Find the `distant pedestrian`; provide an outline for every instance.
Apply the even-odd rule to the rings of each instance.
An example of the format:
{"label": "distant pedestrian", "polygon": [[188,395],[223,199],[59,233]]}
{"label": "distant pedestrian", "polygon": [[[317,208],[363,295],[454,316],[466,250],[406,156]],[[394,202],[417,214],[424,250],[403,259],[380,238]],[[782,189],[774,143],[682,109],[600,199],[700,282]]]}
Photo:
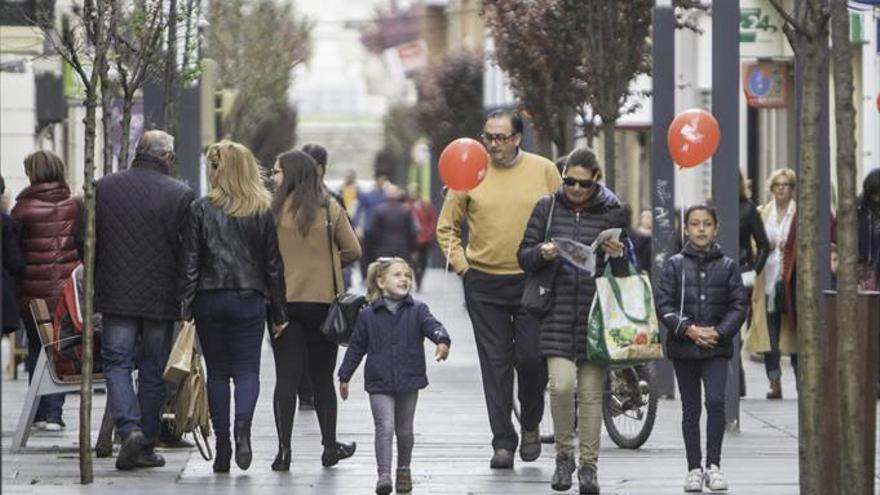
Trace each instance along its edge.
{"label": "distant pedestrian", "polygon": [[304,373],[308,376],[314,390],[314,405],[321,433],[323,448],[321,459],[323,466],[330,467],[354,454],[357,444],[337,441],[337,405],[333,377],[339,346],[322,335],[320,328],[335,297],[334,287],[342,287],[342,267],[356,261],[361,254],[361,248],[344,209],[326,193],[319,180],[314,160],[306,153],[294,150],[281,154],[272,169],[275,192],[272,208],[278,230],[279,244],[285,267],[286,292],[285,299],[290,326],[272,339],[276,378],[273,404],[279,448],[271,469],[278,471],[288,471],[291,460],[291,438],[298,392]]}
{"label": "distant pedestrian", "polygon": [[377,210],[386,201],[386,188],[389,184],[388,177],[380,172],[376,174],[374,189],[366,192],[362,192],[359,198],[357,209],[353,218],[353,224],[356,228],[362,241],[363,254],[360,260],[361,273],[364,280],[366,278],[367,266],[377,257],[372,246],[368,241],[372,237],[372,229],[375,216]]}
{"label": "distant pedestrian", "polygon": [[344,210],[346,207],[345,202],[342,195],[328,187],[325,182],[325,177],[328,165],[328,151],[324,146],[314,143],[310,143],[303,146],[302,151],[311,157],[314,161],[317,167],[318,178],[327,195],[333,198]]}
{"label": "distant pedestrian", "polygon": [[223,140],[207,150],[208,178],[211,188],[209,195],[192,202],[184,252],[184,279],[182,301],[183,320],[195,319],[200,344],[206,360],[208,399],[216,440],[216,454],[213,466],[214,473],[229,472],[232,453],[230,437],[230,378],[235,384],[235,419],[234,423],[235,461],[240,469],[247,470],[252,462],[251,431],[252,421],[259,393],[260,351],[267,320],[275,337],[282,332],[288,321],[284,301],[285,286],[283,262],[279,250],[275,223],[270,209],[271,195],[265,186],[261,170],[251,152],[241,144]]}
{"label": "distant pedestrian", "polygon": [[378,469],[377,494],[390,494],[392,490],[391,473],[393,438],[397,437],[397,466],[395,487],[398,493],[409,493],[412,489],[411,458],[414,441],[413,422],[419,390],[428,386],[424,350],[424,339],[428,337],[436,346],[435,359],[440,362],[448,358],[450,338],[442,324],[435,319],[426,305],[412,298],[413,271],[402,258],[381,258],[370,265],[367,281],[367,297],[370,303],[359,315],[355,331],[338,372],[340,396],[345,400],[349,394],[349,382],[365,355],[367,360],[364,373],[365,389],[370,395],[370,403],[375,425],[375,450]]}
{"label": "distant pedestrian", "polygon": [[[751,200],[750,182],[740,172],[739,197],[739,260],[743,283],[746,288],[749,299],[751,302],[756,278],[763,272],[770,250],[770,244],[764,227],[764,223],[757,208]],[[744,397],[746,393],[746,384],[744,367],[740,364],[740,396]],[[749,319],[755,313],[750,302]]]}
{"label": "distant pedestrian", "polygon": [[[118,469],[163,466],[164,459],[152,450],[159,438],[161,411],[167,395],[162,375],[170,352],[174,322],[180,319],[180,303],[178,295],[179,266],[182,250],[182,234],[194,194],[191,188],[169,176],[175,157],[173,137],[162,131],[147,131],[138,143],[132,168],[103,177],[96,184],[96,203],[95,311],[103,314],[102,353],[112,416],[123,441],[115,464]],[[131,374],[136,366],[138,370],[138,389],[135,395]]]}
{"label": "distant pedestrian", "polygon": [[362,193],[357,183],[357,177],[356,173],[352,168],[345,171],[342,184],[339,192],[343,199],[344,205],[349,216],[354,217],[358,207]]}
{"label": "distant pedestrian", "polygon": [[420,292],[422,287],[422,282],[430,256],[430,249],[434,244],[436,237],[437,214],[431,202],[424,200],[417,184],[413,183],[408,188],[409,208],[416,222],[417,233],[416,240],[416,248],[413,261],[415,274],[416,290]]}
{"label": "distant pedestrian", "polygon": [[25,259],[20,247],[18,231],[14,221],[5,208],[6,200],[5,181],[0,176],[0,196],[4,205],[0,209],[0,216],[2,216],[2,264],[3,268],[2,279],[2,331],[4,335],[20,329],[20,316],[16,299],[15,278],[23,274],[26,267]]}
{"label": "distant pedestrian", "polygon": [[[35,299],[44,299],[50,311],[54,310],[68,277],[80,261],[76,246],[77,226],[83,214],[81,202],[71,194],[65,178],[65,165],[61,158],[53,152],[40,150],[28,155],[24,161],[25,172],[31,184],[19,194],[10,215],[17,225],[21,250],[25,261],[24,272],[17,277],[16,293],[19,315],[23,316],[28,342],[28,355],[26,363],[29,374],[29,383],[32,378],[39,355],[42,351],[41,340],[29,307],[30,302]],[[51,431],[59,431],[65,428],[62,413],[65,394],[51,394],[41,397],[34,421],[35,428]]]}
{"label": "distant pedestrian", "polygon": [[867,174],[863,182],[863,192],[858,205],[859,258],[860,286],[863,290],[880,290],[880,169],[875,169]]}
{"label": "distant pedestrian", "polygon": [[[598,463],[602,414],[602,401],[605,370],[601,365],[587,361],[587,322],[596,287],[594,276],[562,261],[557,246],[544,238],[565,238],[588,245],[592,244],[602,231],[611,228],[626,229],[627,218],[618,199],[596,181],[600,168],[595,154],[589,148],[579,148],[570,153],[562,176],[563,184],[558,191],[541,199],[535,206],[518,251],[519,264],[527,272],[555,270],[551,294],[553,307],[541,321],[540,353],[547,361],[550,395],[556,450],[556,468],[551,483],[553,490],[564,491],[570,489],[576,465],[576,438],[579,438],[580,463],[578,468],[579,494],[599,494]],[[626,244],[619,239],[605,241],[598,256],[596,273],[603,273],[605,264],[610,263],[616,276],[628,276],[629,263],[626,255]]]}
{"label": "distant pedestrian", "polygon": [[414,217],[406,204],[406,193],[400,187],[389,185],[386,192],[386,201],[376,209],[371,228],[364,240],[366,244],[371,245],[372,255],[376,257],[398,257],[411,262],[417,247],[417,227]]}
{"label": "distant pedestrian", "polygon": [[626,231],[634,252],[633,258],[637,261],[637,267],[640,272],[646,273],[650,278],[652,266],[652,239],[650,231],[646,231],[638,225],[632,228],[632,207],[628,204],[622,204],[623,214],[626,224]]}
{"label": "distant pedestrian", "polygon": [[[702,492],[703,484],[710,490],[727,490],[728,484],[720,469],[722,444],[725,426],[725,392],[729,360],[733,357],[734,341],[746,317],[748,302],[737,262],[723,255],[715,240],[718,230],[717,216],[714,210],[704,205],[689,207],[684,218],[687,242],[681,252],[666,260],[656,291],[657,313],[669,330],[666,342],[666,356],[672,359],[682,401],[682,429],[687,456],[688,470],[684,487],[685,492]],[[707,454],[703,465],[700,440],[701,388],[705,390],[705,401],[707,413]]]}
{"label": "distant pedestrian", "polygon": [[[527,462],[538,460],[541,450],[539,426],[544,409],[544,393],[546,386],[546,366],[539,352],[540,323],[526,312],[521,303],[526,277],[517,260],[517,250],[532,211],[540,198],[555,191],[562,182],[555,165],[545,158],[520,150],[524,123],[520,115],[512,111],[496,111],[488,116],[483,129],[483,138],[492,159],[481,185],[468,192],[448,192],[441,211],[437,231],[438,243],[454,271],[462,277],[467,308],[474,328],[494,453],[489,466],[496,469],[511,469],[520,439],[512,420],[514,370],[517,377],[522,441],[519,458]],[[468,245],[463,247],[462,223],[468,223]]]}
{"label": "distant pedestrian", "polygon": [[796,375],[797,369],[797,344],[794,301],[796,240],[796,204],[794,197],[796,186],[796,173],[790,169],[779,169],[772,173],[768,181],[768,187],[773,199],[759,209],[769,243],[770,251],[762,273],[755,278],[752,296],[752,312],[749,332],[744,341],[744,349],[748,352],[763,353],[766,373],[769,381],[769,388],[766,399],[782,399],[781,375],[781,354],[791,354],[791,363]]}

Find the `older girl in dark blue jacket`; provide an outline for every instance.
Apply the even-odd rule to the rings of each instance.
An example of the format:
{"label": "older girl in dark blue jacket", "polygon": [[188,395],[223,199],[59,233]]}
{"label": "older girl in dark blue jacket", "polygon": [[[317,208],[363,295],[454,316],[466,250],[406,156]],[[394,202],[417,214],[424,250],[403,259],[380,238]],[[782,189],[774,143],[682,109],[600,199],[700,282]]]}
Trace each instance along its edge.
{"label": "older girl in dark blue jacket", "polygon": [[[657,292],[656,300],[658,315],[669,330],[666,345],[667,356],[673,360],[683,406],[682,427],[687,455],[688,471],[684,488],[685,492],[701,492],[704,483],[709,490],[727,490],[727,482],[720,468],[720,456],[725,424],[725,390],[729,359],[733,356],[734,340],[747,315],[748,300],[737,262],[723,255],[715,239],[718,228],[716,212],[707,206],[699,205],[688,209],[685,216],[685,225],[688,241],[680,253],[665,261]],[[704,473],[702,467],[699,425],[701,410],[701,380],[705,387],[707,415],[707,453]]]}
{"label": "older girl in dark blue jacket", "polygon": [[425,304],[415,300],[410,296],[413,280],[413,270],[402,258],[380,258],[368,268],[367,285],[367,298],[372,302],[359,314],[357,325],[338,373],[340,396],[345,400],[348,396],[348,383],[366,353],[365,388],[370,395],[370,402],[375,424],[375,447],[378,469],[377,494],[389,494],[392,490],[390,473],[393,435],[397,435],[398,459],[396,477],[396,492],[406,493],[412,490],[412,480],[409,466],[413,444],[413,421],[419,390],[428,386],[425,366],[424,341],[426,337],[437,345],[435,356],[438,361],[446,360],[449,352],[450,338],[444,327],[433,316]]}

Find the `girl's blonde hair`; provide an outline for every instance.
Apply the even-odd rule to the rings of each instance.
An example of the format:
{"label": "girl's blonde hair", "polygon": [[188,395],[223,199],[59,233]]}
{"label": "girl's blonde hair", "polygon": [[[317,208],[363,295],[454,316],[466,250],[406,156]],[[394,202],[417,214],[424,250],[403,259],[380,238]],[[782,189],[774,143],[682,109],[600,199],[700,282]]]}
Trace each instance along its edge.
{"label": "girl's blonde hair", "polygon": [[403,258],[397,257],[387,257],[389,258],[380,257],[369,265],[367,273],[367,300],[371,302],[381,297],[382,291],[378,284],[379,279],[384,277],[388,270],[393,266],[397,264],[401,264],[405,266],[411,279],[415,276],[410,265]]}
{"label": "girl's blonde hair", "polygon": [[235,217],[245,217],[270,211],[271,195],[265,184],[265,175],[257,163],[256,159],[248,148],[236,142],[225,140],[208,147],[207,156],[208,165],[214,173],[210,191],[206,194],[209,200],[228,214]]}

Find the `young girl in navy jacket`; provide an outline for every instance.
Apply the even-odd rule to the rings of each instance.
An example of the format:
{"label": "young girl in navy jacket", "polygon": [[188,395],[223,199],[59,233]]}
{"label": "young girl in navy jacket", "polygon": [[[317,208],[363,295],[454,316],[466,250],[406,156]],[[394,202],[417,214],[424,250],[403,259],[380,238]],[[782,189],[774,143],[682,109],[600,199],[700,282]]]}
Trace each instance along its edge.
{"label": "young girl in navy jacket", "polygon": [[436,344],[435,358],[441,362],[448,357],[450,341],[447,331],[433,316],[425,304],[414,300],[410,295],[413,282],[413,270],[402,258],[380,258],[369,266],[367,278],[367,299],[371,302],[359,315],[356,327],[338,374],[340,397],[347,399],[349,390],[348,383],[365,355],[365,389],[370,395],[370,403],[375,425],[375,446],[378,469],[377,494],[389,494],[393,490],[390,473],[393,435],[397,435],[398,455],[396,478],[396,492],[405,493],[412,491],[410,464],[413,442],[413,421],[419,390],[428,386],[425,366],[424,341],[426,337]]}
{"label": "young girl in navy jacket", "polygon": [[[673,362],[682,402],[682,428],[687,455],[688,471],[684,488],[685,492],[701,492],[704,484],[710,490],[726,490],[728,485],[720,467],[720,456],[725,424],[725,390],[729,360],[733,356],[734,340],[747,316],[748,300],[737,262],[723,255],[715,239],[718,230],[717,215],[712,208],[701,205],[689,207],[685,216],[685,225],[688,241],[680,253],[671,257],[665,262],[657,291],[656,303],[658,314],[668,329],[666,348],[667,355]],[[707,453],[704,473],[700,443],[701,381],[705,388],[707,415]]]}

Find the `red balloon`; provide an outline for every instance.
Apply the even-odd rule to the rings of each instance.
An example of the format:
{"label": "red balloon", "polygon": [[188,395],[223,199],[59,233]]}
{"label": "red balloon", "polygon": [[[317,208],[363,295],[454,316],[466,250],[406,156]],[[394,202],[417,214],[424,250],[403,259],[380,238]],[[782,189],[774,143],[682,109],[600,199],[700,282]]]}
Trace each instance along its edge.
{"label": "red balloon", "polygon": [[489,157],[483,145],[479,142],[470,138],[459,138],[450,143],[442,152],[439,159],[439,172],[441,180],[453,191],[469,191],[481,183],[487,172]]}
{"label": "red balloon", "polygon": [[677,115],[670,125],[667,136],[668,149],[674,162],[684,169],[698,166],[710,158],[717,150],[720,139],[720,128],[718,122],[710,112],[702,109],[689,109]]}

